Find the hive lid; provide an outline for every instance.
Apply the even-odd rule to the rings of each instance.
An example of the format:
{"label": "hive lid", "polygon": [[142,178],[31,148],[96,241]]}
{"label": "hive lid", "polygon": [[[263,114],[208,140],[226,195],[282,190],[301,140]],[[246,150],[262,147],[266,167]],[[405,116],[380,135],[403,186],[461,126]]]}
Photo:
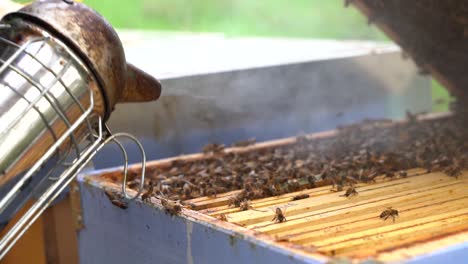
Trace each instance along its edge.
{"label": "hive lid", "polygon": [[468,4],[468,0],[452,1],[426,0],[393,0],[389,1],[377,0],[347,0],[346,3],[351,3],[359,9],[369,18],[369,22],[373,22],[408,53],[422,69],[428,72],[441,83],[455,96],[468,96]]}

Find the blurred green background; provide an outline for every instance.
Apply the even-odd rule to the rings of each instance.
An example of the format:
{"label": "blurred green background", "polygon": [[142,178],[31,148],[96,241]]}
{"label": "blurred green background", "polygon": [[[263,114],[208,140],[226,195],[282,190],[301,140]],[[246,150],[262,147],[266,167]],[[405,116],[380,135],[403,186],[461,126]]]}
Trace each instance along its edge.
{"label": "blurred green background", "polygon": [[241,36],[249,35],[264,36],[274,36],[351,39],[385,39],[384,35],[374,28],[366,26],[366,19],[357,11],[351,8],[344,10],[343,0],[294,0],[290,1],[280,0],[129,0],[125,1],[103,0],[85,0],[84,2],[98,10],[116,27],[169,30],[222,32],[228,35]]}
{"label": "blurred green background", "polygon": [[[201,0],[84,0],[83,2],[95,9],[108,19],[115,28],[159,30],[205,32],[220,32],[230,36],[261,36],[306,38],[355,39],[385,41],[389,41],[381,32],[374,27],[367,25],[367,19],[354,8],[344,8],[344,0]],[[447,102],[449,97],[445,89],[433,81],[433,97],[436,102],[442,99]],[[447,109],[447,103],[435,104],[435,110],[442,111]]]}

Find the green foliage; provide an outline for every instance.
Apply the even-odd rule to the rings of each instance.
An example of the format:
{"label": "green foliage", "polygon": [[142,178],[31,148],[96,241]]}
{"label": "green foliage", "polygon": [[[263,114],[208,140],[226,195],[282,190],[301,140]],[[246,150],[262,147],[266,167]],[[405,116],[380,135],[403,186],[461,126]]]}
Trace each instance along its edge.
{"label": "green foliage", "polygon": [[210,32],[221,32],[233,36],[243,36],[248,35],[265,36],[306,37],[342,39],[374,39],[382,40],[386,39],[377,29],[367,26],[367,20],[354,8],[345,9],[342,0],[295,0],[291,1],[279,0],[125,0],[85,0],[84,2],[101,12],[117,28],[129,28]]}
{"label": "green foliage", "polygon": [[445,112],[449,110],[449,105],[451,98],[451,97],[449,93],[446,89],[444,89],[442,85],[435,80],[433,80],[432,83],[432,94],[434,105],[434,109],[432,109],[436,112]]}

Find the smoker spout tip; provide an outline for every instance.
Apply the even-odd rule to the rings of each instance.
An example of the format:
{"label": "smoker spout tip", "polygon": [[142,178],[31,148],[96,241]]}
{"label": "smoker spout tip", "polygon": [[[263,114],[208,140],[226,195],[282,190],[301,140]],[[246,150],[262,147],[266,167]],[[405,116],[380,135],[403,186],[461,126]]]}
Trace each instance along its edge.
{"label": "smoker spout tip", "polygon": [[155,101],[160,97],[162,88],[160,83],[157,79],[136,67],[130,64],[127,64],[126,85],[122,93],[122,95],[119,101],[120,103],[131,102],[138,102]]}

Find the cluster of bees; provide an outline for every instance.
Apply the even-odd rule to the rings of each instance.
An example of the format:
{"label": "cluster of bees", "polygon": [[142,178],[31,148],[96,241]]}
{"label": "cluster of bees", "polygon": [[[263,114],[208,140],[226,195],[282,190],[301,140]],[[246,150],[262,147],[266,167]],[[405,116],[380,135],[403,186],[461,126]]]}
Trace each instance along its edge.
{"label": "cluster of bees", "polygon": [[[167,168],[148,168],[147,181],[145,185],[146,191],[142,197],[143,201],[155,196],[166,201],[184,201],[204,196],[215,197],[219,194],[237,190],[242,191],[229,200],[229,206],[245,210],[251,209],[249,201],[303,190],[316,187],[318,183],[330,183],[335,191],[344,191],[343,196],[350,197],[358,194],[354,186],[358,183],[372,183],[378,175],[383,175],[387,178],[396,178],[407,177],[407,170],[414,168],[425,168],[428,172],[441,171],[456,178],[464,169],[468,169],[468,133],[467,122],[463,122],[459,116],[429,121],[419,121],[417,116],[408,113],[406,123],[395,123],[389,120],[374,120],[339,128],[336,137],[310,140],[305,136],[298,136],[295,144],[273,148],[257,149],[240,153],[233,152],[225,153],[223,145],[209,144],[203,150],[206,158],[194,161],[177,160]],[[140,184],[136,173],[127,186],[136,190]],[[172,213],[180,212],[181,203],[167,205]],[[273,221],[286,221],[284,214],[277,210]],[[249,140],[235,145],[240,148],[255,144],[255,140]],[[393,210],[381,215],[382,220],[397,215]]]}

